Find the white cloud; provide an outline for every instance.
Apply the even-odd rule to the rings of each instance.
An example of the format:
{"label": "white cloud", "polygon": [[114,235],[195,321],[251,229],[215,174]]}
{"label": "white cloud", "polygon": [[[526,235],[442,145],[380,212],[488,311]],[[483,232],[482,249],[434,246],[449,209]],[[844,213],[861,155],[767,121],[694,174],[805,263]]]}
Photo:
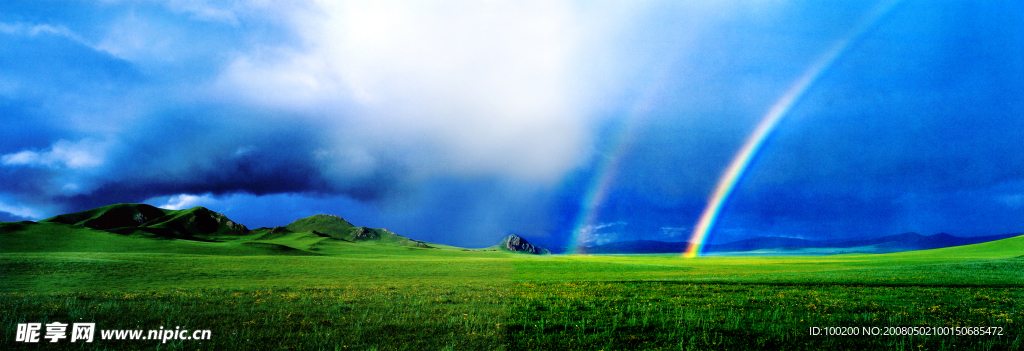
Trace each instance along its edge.
{"label": "white cloud", "polygon": [[0,156],[0,165],[7,167],[47,168],[41,179],[34,179],[37,188],[33,191],[33,196],[73,196],[83,194],[88,194],[104,183],[105,173],[109,170],[108,159],[108,154],[112,153],[117,143],[112,141],[99,141],[92,139],[84,139],[74,142],[59,139],[48,148],[43,150],[25,150]]}
{"label": "white cloud", "polygon": [[[129,46],[140,50],[144,49],[151,50],[155,47],[162,47],[166,49],[166,41],[158,45],[151,41],[145,42],[141,39],[144,35],[142,29],[143,25],[138,20],[130,23],[135,28],[124,28],[125,26],[112,25],[112,33],[106,39],[98,40],[88,39],[66,27],[62,25],[11,23],[0,23],[0,33],[33,37],[41,35],[47,35],[63,37],[76,42],[93,50],[124,59],[131,55],[126,55]],[[129,16],[129,19],[135,20],[134,16]]]}
{"label": "white cloud", "polygon": [[[237,1],[237,0],[224,1],[220,0],[149,0],[149,2],[155,3],[163,6],[169,10],[178,14],[185,14],[193,19],[201,21],[218,22],[227,23],[236,26],[239,24],[238,14],[236,13],[251,7],[265,6],[268,1],[264,0]],[[101,2],[109,4],[132,2],[139,2],[136,0],[100,0]]]}
{"label": "white cloud", "polygon": [[1008,194],[1002,195],[997,197],[998,201],[1002,202],[1005,205],[1013,209],[1018,209],[1024,206],[1024,194]]}
{"label": "white cloud", "polygon": [[[164,8],[173,15],[173,20],[161,14],[155,14],[149,11],[135,11],[138,0],[103,0],[109,3],[126,3],[128,10],[104,22],[104,30],[97,39],[94,47],[121,59],[142,65],[182,64],[197,59],[212,59],[208,57],[201,58],[196,56],[204,54],[208,45],[214,45],[218,37],[214,32],[208,38],[206,33],[197,35],[192,27],[197,24],[204,26],[213,23],[212,27],[225,29],[220,24],[226,24],[239,33],[246,32],[240,26],[244,20],[255,26],[258,20],[248,17],[261,12],[270,17],[281,15],[272,11],[267,11],[267,1],[257,0],[222,1],[214,0],[152,0],[148,1]],[[239,42],[220,44],[218,54],[232,51]]]}
{"label": "white cloud", "polygon": [[0,22],[0,33],[12,35],[37,36],[42,34],[65,37],[90,47],[95,47],[76,33],[63,26],[54,26],[47,24],[39,24],[11,23],[4,23]]}
{"label": "white cloud", "polygon": [[102,39],[97,42],[96,48],[124,60],[150,63],[172,61],[181,56],[182,52],[187,50],[180,41],[181,37],[180,28],[146,18],[131,13],[123,17],[115,19],[110,22]]}
{"label": "white cloud", "polygon": [[158,205],[157,207],[170,210],[180,210],[204,205],[208,206],[211,204],[219,202],[208,194],[199,196],[188,194],[180,194],[178,195],[170,196],[163,205]]}
{"label": "white cloud", "polygon": [[18,25],[6,23],[0,23],[0,33],[9,34],[13,34],[17,33],[20,29]]}
{"label": "white cloud", "polygon": [[336,126],[338,141],[360,135],[359,144],[402,155],[420,172],[471,175],[506,173],[526,180],[554,181],[580,161],[589,142],[586,95],[593,89],[578,67],[592,55],[601,56],[588,43],[586,35],[595,35],[593,28],[583,28],[600,22],[586,20],[566,1],[429,2],[401,1],[362,2],[356,1],[317,1],[311,8],[287,10],[301,43],[287,46],[261,47],[237,57],[216,81],[215,90],[246,103],[316,115],[327,124]]}
{"label": "white cloud", "polygon": [[615,221],[617,222],[602,223],[591,225],[587,225],[579,229],[579,240],[581,244],[590,245],[601,245],[616,241],[617,241],[621,234],[618,230],[625,227],[628,223],[623,221]]}
{"label": "white cloud", "polygon": [[660,228],[663,239],[688,239],[691,233],[692,228],[688,227],[674,227],[666,226]]}
{"label": "white cloud", "polygon": [[0,200],[0,212],[5,212],[21,217],[38,220],[44,218],[42,212],[36,209],[24,206],[16,205],[11,205],[4,202]]}
{"label": "white cloud", "polygon": [[80,169],[86,169],[99,167],[105,163],[106,154],[112,144],[111,142],[97,141],[90,139],[84,139],[77,142],[71,142],[63,139],[57,141],[49,148],[43,151],[25,150],[0,156],[0,163],[7,166],[20,166]]}
{"label": "white cloud", "polygon": [[[202,0],[168,0],[165,5],[173,11],[189,14],[193,18],[197,20],[226,23],[237,26],[239,23],[238,17],[235,12],[236,7],[240,5],[236,2],[230,2],[229,5],[222,2],[217,2]],[[251,5],[255,2],[250,2],[241,6]]]}

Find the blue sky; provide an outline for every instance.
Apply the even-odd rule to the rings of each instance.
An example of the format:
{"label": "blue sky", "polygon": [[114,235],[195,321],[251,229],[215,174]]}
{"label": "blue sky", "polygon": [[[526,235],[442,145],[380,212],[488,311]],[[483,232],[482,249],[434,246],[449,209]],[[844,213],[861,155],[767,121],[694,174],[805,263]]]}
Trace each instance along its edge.
{"label": "blue sky", "polygon": [[[1024,57],[1024,7],[1013,1],[886,1],[894,6],[876,21],[864,22],[882,1],[658,1],[607,3],[560,1],[422,2],[297,1],[283,5],[265,1],[96,1],[6,1],[0,5],[0,204],[0,221],[37,219],[114,203],[143,202],[167,208],[209,207],[251,227],[282,225],[315,213],[338,214],[359,225],[386,228],[415,239],[469,247],[489,246],[511,232],[554,248],[566,245],[575,230],[585,244],[638,239],[685,241],[706,204],[717,180],[763,116],[820,56],[859,27],[865,28],[792,106],[739,181],[708,241],[717,243],[764,235],[822,239],[872,237],[907,232],[982,235],[1024,231]],[[600,186],[606,187],[597,200],[587,196]]]}

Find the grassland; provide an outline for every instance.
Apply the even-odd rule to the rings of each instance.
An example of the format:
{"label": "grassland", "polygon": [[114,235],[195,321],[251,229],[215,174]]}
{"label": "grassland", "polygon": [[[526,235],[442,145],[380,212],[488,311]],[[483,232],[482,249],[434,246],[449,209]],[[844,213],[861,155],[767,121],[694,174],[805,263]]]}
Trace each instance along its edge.
{"label": "grassland", "polygon": [[[5,233],[0,261],[0,344],[3,349],[41,349],[82,347],[64,340],[56,345],[14,343],[16,324],[30,322],[95,322],[98,329],[155,329],[161,327],[212,330],[212,340],[98,340],[82,349],[211,349],[416,350],[633,350],[778,349],[782,350],[861,349],[933,350],[940,349],[1006,350],[1024,347],[1024,257],[1024,237],[962,247],[879,255],[843,255],[812,257],[715,257],[687,259],[667,255],[613,256],[533,256],[508,253],[429,249],[367,243],[329,243],[298,232],[269,239],[276,249],[254,246],[245,236],[229,242],[165,240],[95,231],[49,232],[50,239],[72,242],[52,245],[50,251],[36,250],[22,231]],[[1002,336],[816,336],[809,333],[811,327],[1001,327]],[[115,248],[129,247],[133,252],[106,252]]]}

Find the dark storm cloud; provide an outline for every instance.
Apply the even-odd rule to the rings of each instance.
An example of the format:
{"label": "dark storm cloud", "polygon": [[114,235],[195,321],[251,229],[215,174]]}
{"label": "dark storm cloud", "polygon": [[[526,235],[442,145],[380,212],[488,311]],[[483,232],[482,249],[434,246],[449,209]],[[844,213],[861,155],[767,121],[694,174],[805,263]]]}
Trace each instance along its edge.
{"label": "dark storm cloud", "polygon": [[322,150],[331,142],[311,126],[265,117],[242,116],[244,111],[211,108],[170,112],[183,115],[200,114],[205,118],[166,117],[134,123],[127,126],[131,133],[115,136],[108,140],[85,139],[78,142],[59,141],[49,148],[38,150],[29,149],[5,155],[3,159],[5,176],[4,191],[21,202],[35,204],[55,204],[67,210],[78,210],[119,202],[139,202],[154,197],[177,194],[202,194],[223,195],[237,193],[260,195],[283,193],[303,193],[326,195],[343,195],[356,199],[370,201],[380,199],[397,183],[401,169],[378,161],[370,170],[356,170],[343,174],[328,174],[325,170],[334,167],[362,167],[359,162],[348,163]]}
{"label": "dark storm cloud", "polygon": [[[240,16],[248,16],[250,32],[237,32],[237,17],[217,9],[174,5],[112,4],[129,6],[91,7],[77,14],[34,5],[17,8],[0,17],[0,107],[5,128],[0,133],[0,177],[0,203],[9,208],[34,207],[40,210],[11,210],[23,214],[47,215],[119,202],[139,202],[152,197],[185,193],[222,195],[240,193],[259,195],[282,193],[307,193],[313,195],[341,195],[368,201],[383,197],[400,176],[401,167],[376,151],[359,149],[356,133],[331,133],[340,126],[325,119],[291,111],[254,109],[251,105],[210,100],[226,93],[213,94],[208,83],[228,61],[232,50],[245,50],[252,42],[242,39],[258,37],[263,45],[274,44],[282,35],[271,19],[240,11]],[[84,14],[106,17],[107,21],[95,21]],[[191,14],[185,19],[176,13]]]}

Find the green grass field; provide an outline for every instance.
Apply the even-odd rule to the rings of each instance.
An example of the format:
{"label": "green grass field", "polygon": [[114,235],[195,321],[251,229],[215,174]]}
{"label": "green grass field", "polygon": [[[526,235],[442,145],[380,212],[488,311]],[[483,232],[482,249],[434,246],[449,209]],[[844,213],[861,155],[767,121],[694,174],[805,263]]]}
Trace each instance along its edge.
{"label": "green grass field", "polygon": [[[3,349],[190,349],[433,350],[707,350],[711,349],[848,350],[879,349],[914,350],[1006,350],[1024,347],[1024,237],[961,247],[880,255],[844,255],[809,257],[714,257],[686,259],[671,255],[537,256],[497,252],[428,249],[378,243],[329,242],[303,232],[254,239],[260,233],[221,242],[174,240],[85,229],[67,230],[41,222],[38,228],[0,231],[0,307],[0,342]],[[211,330],[210,340],[101,340],[98,331],[94,343],[15,343],[17,323],[95,322],[97,330],[174,328]],[[854,327],[906,334],[890,327],[925,327],[973,333],[997,330],[1003,335],[810,335],[813,327]]]}

